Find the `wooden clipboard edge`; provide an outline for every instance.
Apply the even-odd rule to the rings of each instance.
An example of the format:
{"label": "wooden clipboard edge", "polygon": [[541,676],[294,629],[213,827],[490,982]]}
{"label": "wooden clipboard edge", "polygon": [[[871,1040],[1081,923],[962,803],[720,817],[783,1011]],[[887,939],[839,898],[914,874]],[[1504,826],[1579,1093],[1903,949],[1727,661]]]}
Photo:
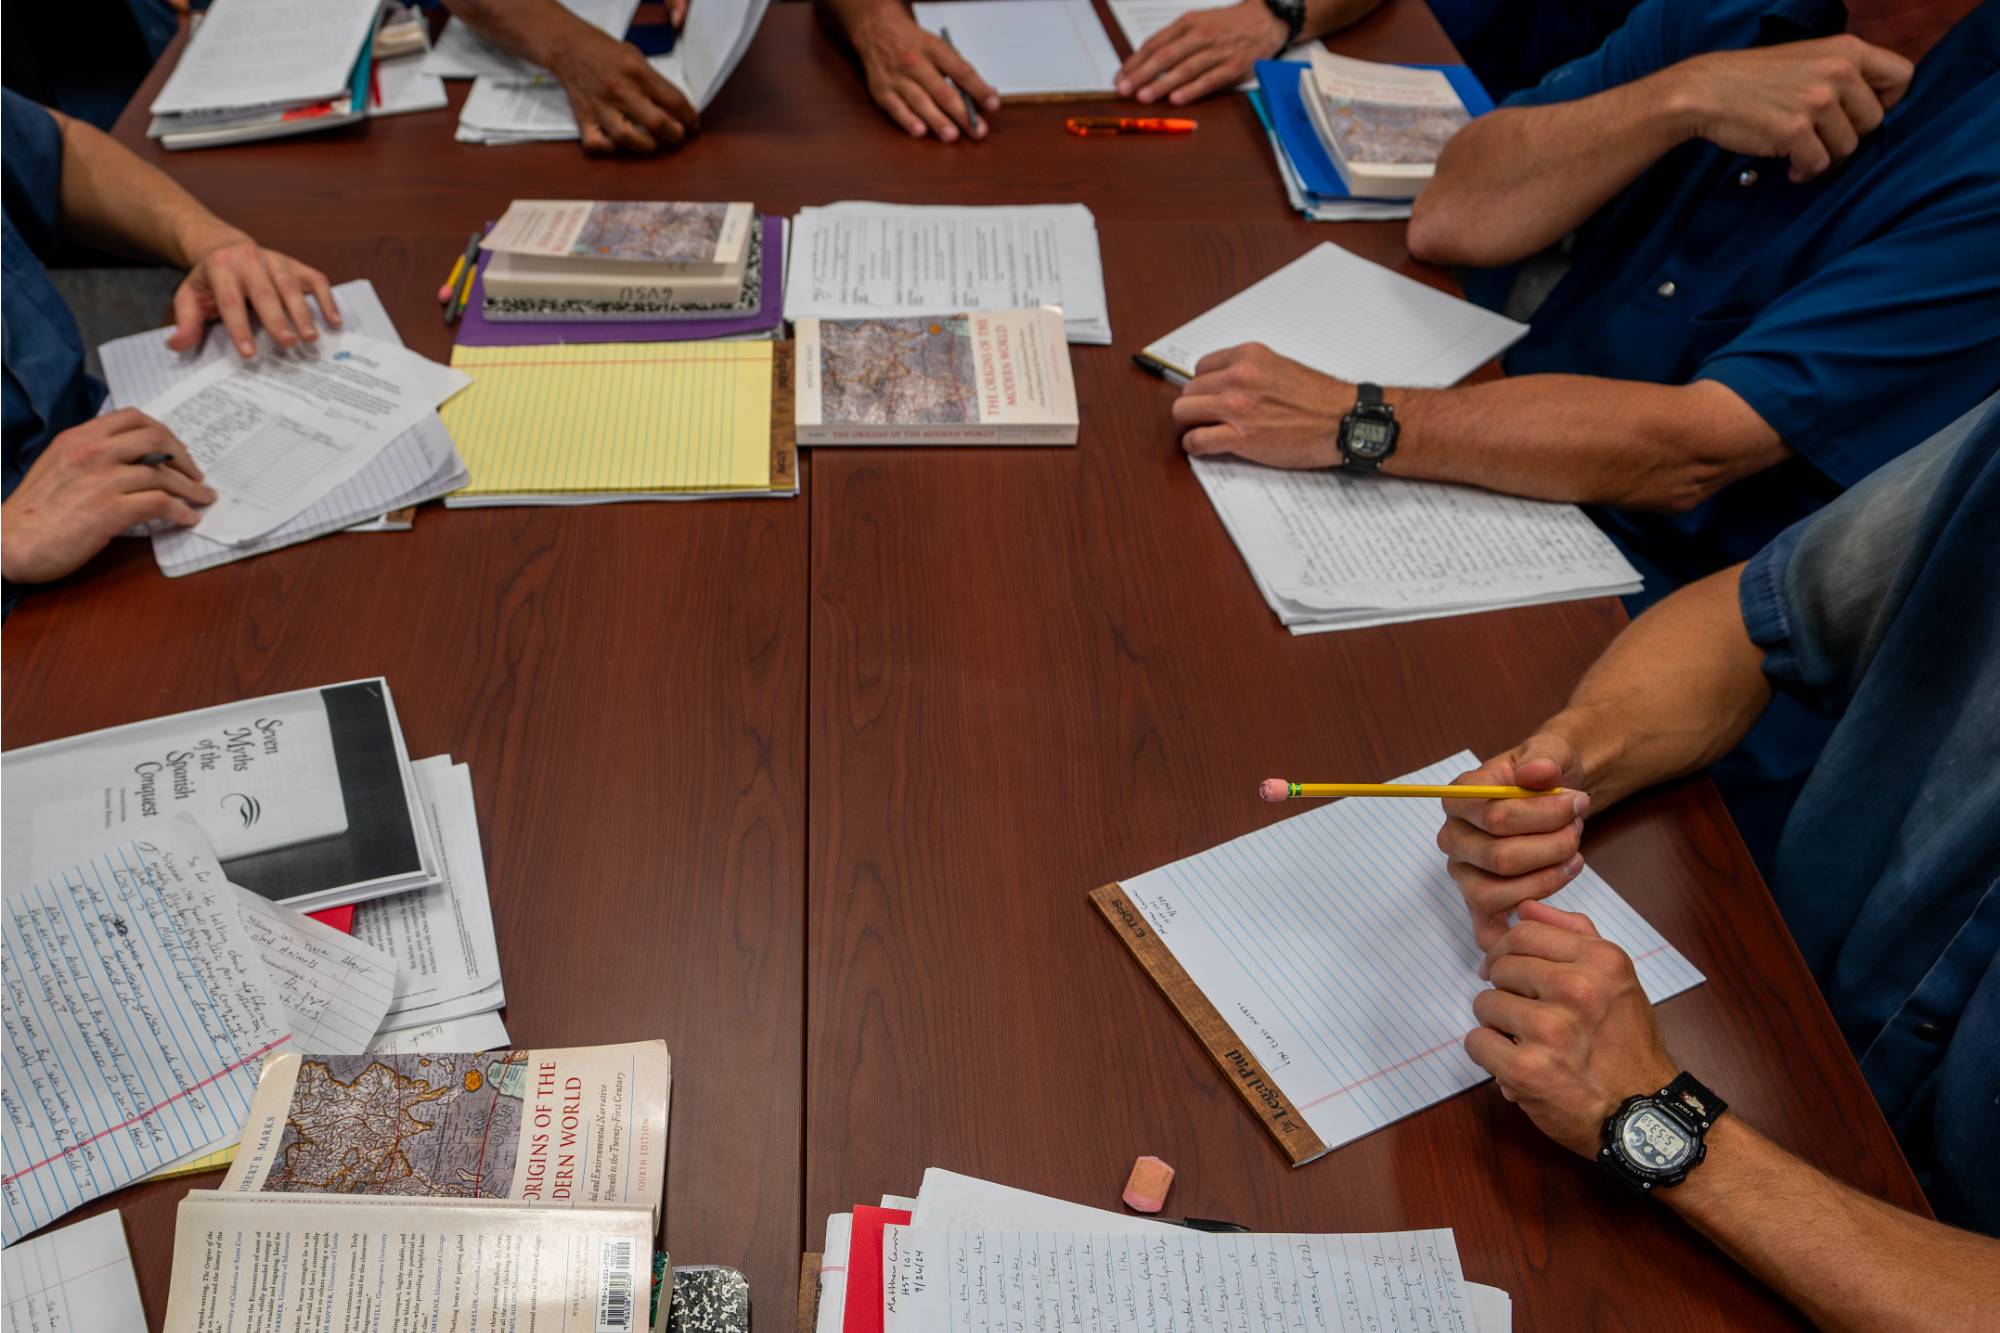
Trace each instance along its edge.
{"label": "wooden clipboard edge", "polygon": [[822,1254],[818,1252],[804,1252],[801,1259],[798,1296],[795,1317],[795,1333],[815,1333],[819,1303],[819,1273],[822,1262]]}
{"label": "wooden clipboard edge", "polygon": [[774,344],[772,358],[771,457],[770,489],[776,493],[795,494],[798,490],[798,451],[796,441],[796,397],[793,374],[795,342],[781,339]]}
{"label": "wooden clipboard edge", "polygon": [[1294,1167],[1324,1154],[1328,1149],[1244,1043],[1187,974],[1177,958],[1148,923],[1119,884],[1113,883],[1092,890],[1089,897],[1109,925],[1135,956],[1261,1123],[1269,1130]]}

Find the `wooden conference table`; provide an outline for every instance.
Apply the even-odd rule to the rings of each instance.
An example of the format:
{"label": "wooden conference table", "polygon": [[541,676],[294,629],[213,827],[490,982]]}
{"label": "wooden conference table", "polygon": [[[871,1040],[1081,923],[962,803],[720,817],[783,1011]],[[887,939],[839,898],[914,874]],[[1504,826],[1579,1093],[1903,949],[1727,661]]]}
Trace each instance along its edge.
{"label": "wooden conference table", "polygon": [[[1520,1329],[1784,1327],[1792,1314],[1670,1215],[1550,1144],[1488,1084],[1293,1171],[1084,895],[1275,819],[1251,788],[1269,774],[1373,777],[1511,743],[1551,710],[1624,618],[1605,600],[1296,639],[1275,623],[1177,449],[1168,387],[1131,366],[1131,351],[1324,239],[1448,286],[1446,274],[1410,267],[1399,224],[1312,226],[1289,211],[1253,113],[1240,96],[1203,103],[1192,139],[1082,141],[1061,132],[1061,107],[1009,107],[977,148],[907,141],[883,120],[804,4],[779,4],[690,147],[653,163],[587,161],[572,145],[457,146],[454,108],[287,142],[167,156],[141,137],[162,62],[118,134],[259,239],[345,278],[371,277],[410,346],[443,360],[451,343],[430,296],[471,229],[517,196],[749,199],[777,213],[844,198],[966,204],[1084,201],[1097,216],[1116,343],[1074,351],[1086,426],[1075,450],[824,451],[807,459],[800,499],[422,513],[412,534],[340,536],[174,581],[132,542],[71,584],[26,598],[3,635],[7,746],[263,693],[382,673],[391,680],[414,756],[448,751],[472,766],[515,1043],[565,1045],[664,1036],[675,1061],[666,1237],[676,1261],[734,1264],[750,1277],[760,1330],[789,1325],[801,1249],[818,1249],[827,1213],[915,1187],[932,1164],[1109,1207],[1140,1152],[1177,1166],[1172,1210],[1308,1232],[1452,1225],[1468,1276],[1509,1290]],[[1659,1010],[1675,1054],[1763,1130],[1841,1178],[1912,1208],[1924,1201],[1710,785],[1701,780],[1652,795],[1591,825],[1586,853],[1709,979]],[[95,1206],[123,1208],[152,1327],[161,1327],[181,1181],[127,1190]],[[1438,60],[1450,49],[1419,0],[1393,0],[1336,45],[1362,57]]]}

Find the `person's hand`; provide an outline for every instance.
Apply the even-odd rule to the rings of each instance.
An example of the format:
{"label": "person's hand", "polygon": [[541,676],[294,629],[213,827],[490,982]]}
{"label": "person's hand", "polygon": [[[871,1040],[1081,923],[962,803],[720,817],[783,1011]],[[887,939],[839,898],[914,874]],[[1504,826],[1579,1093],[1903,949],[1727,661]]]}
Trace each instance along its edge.
{"label": "person's hand", "polygon": [[195,246],[189,251],[190,270],[173,297],[175,328],[166,345],[183,352],[199,345],[208,324],[220,319],[240,355],[247,359],[256,355],[257,345],[250,317],[252,313],[282,349],[317,341],[318,329],[305,297],[312,295],[329,327],[339,327],[341,320],[326,275],[277,251],[262,248],[245,233],[230,231]]}
{"label": "person's hand", "polygon": [[[194,506],[210,504],[216,497],[182,443],[155,420],[132,408],[100,416],[55,436],[0,508],[0,571],[10,583],[43,583],[73,572],[129,527],[159,520],[190,527],[199,520]],[[139,461],[152,454],[166,454],[169,461],[154,466]]]}
{"label": "person's hand", "polygon": [[[564,88],[579,128],[581,146],[586,153],[597,155],[614,153],[651,154],[679,145],[698,127],[698,115],[684,93],[657,71],[633,45],[615,39],[581,20],[547,53],[544,62]],[[687,4],[682,0],[679,11],[684,18]]]}
{"label": "person's hand", "polygon": [[1212,92],[1232,87],[1249,77],[1256,60],[1276,58],[1283,46],[1288,29],[1262,0],[1247,0],[1233,5],[1184,13],[1144,42],[1121,66],[1115,84],[1118,94],[1147,104],[1163,97],[1175,105],[1192,102]]}
{"label": "person's hand", "polygon": [[1531,901],[1521,907],[1522,923],[1502,935],[1486,958],[1494,987],[1475,996],[1472,1013],[1481,1025],[1464,1038],[1466,1054],[1495,1077],[1503,1096],[1521,1106],[1538,1128],[1558,1143],[1586,1157],[1596,1156],[1603,1120],[1627,1097],[1659,1090],[1674,1079],[1678,1068],[1667,1052],[1654,1013],[1625,951],[1598,936],[1589,918]]}
{"label": "person's hand", "polygon": [[915,139],[931,135],[948,144],[966,136],[978,141],[988,133],[985,115],[968,116],[964,92],[988,115],[1000,110],[1000,96],[950,44],[921,28],[899,3],[875,10],[850,33],[871,97],[887,115]]}
{"label": "person's hand", "polygon": [[1341,418],[1355,403],[1355,386],[1300,366],[1255,342],[1211,353],[1200,360],[1172,410],[1174,422],[1182,431],[1182,448],[1191,455],[1230,454],[1275,467],[1301,469],[1331,467],[1342,460],[1337,441]]}
{"label": "person's hand", "polygon": [[1914,72],[1912,63],[1899,54],[1847,35],[1697,56],[1667,70],[1693,134],[1730,152],[1769,158],[1789,158],[1792,182],[1810,181],[1853,154],[1860,138],[1874,131],[1904,93]]}
{"label": "person's hand", "polygon": [[1436,843],[1447,856],[1449,873],[1460,888],[1472,917],[1478,947],[1491,949],[1508,928],[1508,916],[1525,902],[1545,898],[1571,882],[1583,869],[1580,841],[1589,805],[1573,746],[1561,736],[1541,734],[1454,780],[1454,785],[1502,785],[1541,789],[1561,787],[1569,789],[1546,797],[1491,799],[1449,799],[1442,803],[1447,817]]}

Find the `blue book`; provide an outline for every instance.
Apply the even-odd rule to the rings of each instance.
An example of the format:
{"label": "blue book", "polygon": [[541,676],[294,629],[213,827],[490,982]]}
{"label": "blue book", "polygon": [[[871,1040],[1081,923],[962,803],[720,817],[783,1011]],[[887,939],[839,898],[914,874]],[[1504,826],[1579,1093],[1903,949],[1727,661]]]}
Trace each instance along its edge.
{"label": "blue book", "polygon": [[[1315,130],[1297,89],[1300,77],[1311,69],[1303,62],[1259,61],[1254,70],[1260,87],[1249,94],[1261,119],[1270,128],[1294,168],[1309,199],[1317,201],[1350,199],[1347,187]],[[1443,72],[1471,116],[1476,117],[1494,109],[1493,101],[1468,67],[1462,65],[1416,65],[1407,67]]]}

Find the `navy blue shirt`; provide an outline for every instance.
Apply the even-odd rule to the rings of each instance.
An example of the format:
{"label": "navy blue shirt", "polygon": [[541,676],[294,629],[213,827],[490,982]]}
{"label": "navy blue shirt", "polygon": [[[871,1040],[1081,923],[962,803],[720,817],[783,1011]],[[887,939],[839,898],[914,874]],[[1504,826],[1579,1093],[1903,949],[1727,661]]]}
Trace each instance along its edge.
{"label": "navy blue shirt", "polygon": [[1431,9],[1462,58],[1491,96],[1499,100],[1534,84],[1555,67],[1595,50],[1625,19],[1639,0],[1431,0]]}
{"label": "navy blue shirt", "polygon": [[60,130],[42,107],[8,90],[0,97],[0,229],[0,345],[4,345],[4,449],[0,449],[0,494],[9,495],[54,436],[96,415],[106,392],[86,371],[83,340],[70,309],[50,282],[42,258],[54,250],[59,211],[62,153]]}
{"label": "navy blue shirt", "polygon": [[[1684,515],[1607,511],[1596,516],[1646,575],[1650,597],[1751,556],[1788,526],[1964,412],[2000,384],[2000,5],[1988,2],[1961,21],[1920,61],[1908,92],[1847,162],[1806,185],[1789,182],[1785,161],[1748,158],[1696,141],[1667,154],[1578,231],[1574,265],[1536,314],[1531,332],[1505,357],[1509,373],[1562,372],[1675,385],[1708,378],[1734,389],[1799,456],[1738,483]],[[1596,52],[1561,67],[1507,105],[1532,106],[1586,97],[1703,53],[1833,35],[1847,20],[1837,0],[1648,0]],[[1478,275],[1468,286],[1490,306],[1503,302],[1510,273]]]}
{"label": "navy blue shirt", "polygon": [[1784,826],[1768,876],[1771,891],[1875,1093],[1944,1220],[2000,1234],[2000,905],[2000,572],[1993,559],[1994,535],[2000,532],[2000,397],[1996,395],[1784,534],[1748,564],[1741,579],[1741,612],[1773,685],[1839,721]]}

